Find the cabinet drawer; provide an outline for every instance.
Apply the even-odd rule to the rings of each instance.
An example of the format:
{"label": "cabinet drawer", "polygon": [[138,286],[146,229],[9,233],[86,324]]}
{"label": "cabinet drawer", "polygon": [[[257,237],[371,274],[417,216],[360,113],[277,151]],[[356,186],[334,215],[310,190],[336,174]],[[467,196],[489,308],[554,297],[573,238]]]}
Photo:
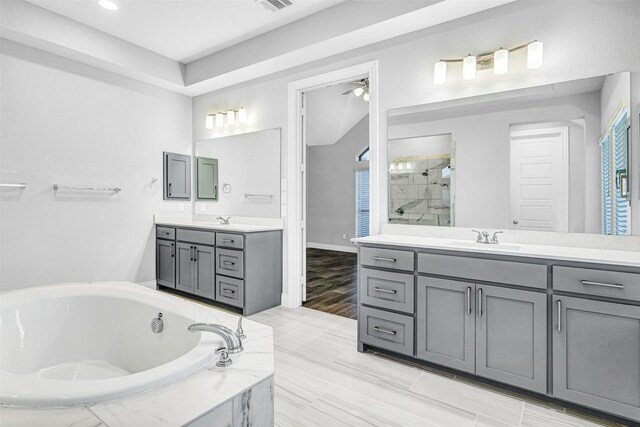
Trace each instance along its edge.
{"label": "cabinet drawer", "polygon": [[244,249],[244,236],[239,234],[219,233],[219,231],[216,235],[216,246],[221,247],[225,247],[239,249]]}
{"label": "cabinet drawer", "polygon": [[411,356],[413,355],[414,319],[412,317],[388,312],[371,308],[364,307],[360,307],[360,317],[359,321],[360,335],[360,339],[363,343]]}
{"label": "cabinet drawer", "polygon": [[553,288],[556,290],[631,300],[640,301],[640,274],[580,268],[557,266],[553,266]]}
{"label": "cabinet drawer", "polygon": [[382,271],[365,268],[361,268],[359,280],[359,294],[361,303],[378,307],[410,313],[414,313],[414,276],[410,274]]}
{"label": "cabinet drawer", "polygon": [[217,301],[241,308],[243,307],[243,286],[244,288],[243,280],[220,276],[216,276],[216,299]]}
{"label": "cabinet drawer", "polygon": [[177,240],[180,241],[210,245],[212,246],[215,245],[215,232],[181,229],[177,229],[176,236],[177,234]]}
{"label": "cabinet drawer", "polygon": [[156,226],[156,237],[158,238],[170,240],[175,240],[175,229],[166,227]]}
{"label": "cabinet drawer", "polygon": [[364,247],[360,249],[360,264],[370,266],[381,267],[398,270],[410,271],[414,271],[414,253],[410,251],[397,250],[393,249],[386,249],[370,247]]}
{"label": "cabinet drawer", "polygon": [[241,251],[217,248],[216,253],[216,274],[220,274],[242,279],[244,275],[243,262],[243,252]]}
{"label": "cabinet drawer", "polygon": [[545,289],[547,288],[547,265],[521,263],[517,262],[472,258],[458,256],[423,253],[418,253],[418,272],[422,273],[447,276],[480,281],[510,284]]}

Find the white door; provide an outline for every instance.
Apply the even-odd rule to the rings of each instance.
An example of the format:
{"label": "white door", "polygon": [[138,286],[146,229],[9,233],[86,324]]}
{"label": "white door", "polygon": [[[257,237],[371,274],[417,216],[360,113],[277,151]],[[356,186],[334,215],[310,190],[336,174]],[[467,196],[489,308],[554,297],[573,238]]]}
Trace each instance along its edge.
{"label": "white door", "polygon": [[301,293],[303,302],[307,300],[306,279],[306,249],[307,245],[306,230],[307,191],[306,178],[306,154],[307,150],[306,137],[306,106],[305,93],[301,93],[301,99],[300,104],[301,108],[300,113],[300,125],[302,146],[301,161],[301,168],[300,183],[302,191],[301,192],[301,250]]}
{"label": "white door", "polygon": [[559,127],[519,131],[511,131],[511,228],[521,230],[550,231],[569,232],[569,199],[568,195],[569,177],[568,138],[568,127]]}

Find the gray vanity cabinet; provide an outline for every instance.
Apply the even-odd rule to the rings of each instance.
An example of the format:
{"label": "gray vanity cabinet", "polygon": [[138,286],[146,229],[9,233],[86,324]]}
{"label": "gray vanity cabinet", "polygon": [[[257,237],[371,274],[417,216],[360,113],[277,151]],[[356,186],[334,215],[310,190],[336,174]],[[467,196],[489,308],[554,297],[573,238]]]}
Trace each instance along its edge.
{"label": "gray vanity cabinet", "polygon": [[196,245],[183,242],[177,242],[178,255],[177,260],[176,289],[180,290],[208,298],[215,299],[215,248],[204,245]]}
{"label": "gray vanity cabinet", "polygon": [[476,285],[477,305],[476,342],[476,374],[491,379],[541,393],[546,393],[547,377],[546,361],[547,353],[547,296],[543,293],[491,286]]}
{"label": "gray vanity cabinet", "polygon": [[553,296],[553,393],[555,397],[620,415],[640,421],[640,306],[621,304],[561,296]]}
{"label": "gray vanity cabinet", "polygon": [[475,300],[475,285],[471,283],[427,277],[419,277],[417,287],[416,310],[416,357],[428,361],[471,373],[475,373],[475,329],[476,321],[474,304]]}
{"label": "gray vanity cabinet", "polygon": [[177,242],[176,247],[176,284],[175,288],[185,292],[194,293],[196,280],[195,275],[195,267],[193,261],[193,245],[185,242]]}
{"label": "gray vanity cabinet", "polygon": [[164,199],[177,199],[190,200],[191,196],[191,156],[173,153],[163,152],[163,159],[164,195]]}
{"label": "gray vanity cabinet", "polygon": [[175,264],[174,260],[175,256],[175,242],[162,239],[156,239],[156,271],[157,283],[164,286],[175,288]]}

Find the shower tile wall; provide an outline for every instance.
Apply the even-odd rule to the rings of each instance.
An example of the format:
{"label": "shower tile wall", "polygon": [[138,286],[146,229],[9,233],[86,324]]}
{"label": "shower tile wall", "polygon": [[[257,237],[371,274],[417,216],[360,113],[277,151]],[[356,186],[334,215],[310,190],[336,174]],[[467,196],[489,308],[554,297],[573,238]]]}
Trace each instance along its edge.
{"label": "shower tile wall", "polygon": [[[451,226],[450,177],[443,177],[443,168],[451,163],[448,158],[438,158],[440,159],[416,160],[406,163],[400,162],[391,164],[390,177],[390,206],[389,223]],[[399,169],[410,163],[411,168],[407,170]]]}

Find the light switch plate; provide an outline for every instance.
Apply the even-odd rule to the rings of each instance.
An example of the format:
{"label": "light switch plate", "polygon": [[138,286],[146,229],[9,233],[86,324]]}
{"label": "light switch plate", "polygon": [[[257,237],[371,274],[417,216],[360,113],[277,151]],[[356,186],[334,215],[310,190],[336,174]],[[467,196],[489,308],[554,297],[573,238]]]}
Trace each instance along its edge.
{"label": "light switch plate", "polygon": [[202,212],[206,212],[207,208],[206,203],[200,203],[200,211]]}
{"label": "light switch plate", "polygon": [[178,206],[178,210],[179,212],[183,212],[184,210],[184,203],[179,203]]}

